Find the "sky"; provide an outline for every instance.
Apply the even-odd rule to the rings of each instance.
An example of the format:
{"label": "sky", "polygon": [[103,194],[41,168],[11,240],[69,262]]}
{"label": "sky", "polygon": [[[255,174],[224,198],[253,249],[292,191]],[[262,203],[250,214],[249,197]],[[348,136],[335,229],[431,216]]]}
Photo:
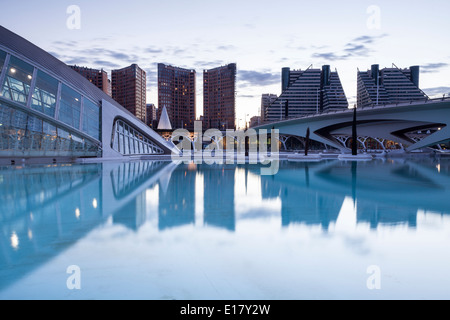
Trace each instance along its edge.
{"label": "sky", "polygon": [[109,71],[136,63],[147,72],[147,102],[157,104],[157,63],[164,63],[197,71],[197,116],[201,115],[203,107],[202,71],[231,63],[237,63],[237,124],[242,127],[245,121],[259,114],[262,93],[281,94],[281,68],[286,67],[305,70],[310,66],[320,68],[326,64],[339,73],[347,97],[351,106],[356,103],[356,70],[366,71],[373,64],[379,64],[381,68],[395,65],[401,68],[421,65],[420,88],[432,97],[450,93],[450,42],[447,38],[450,30],[450,2],[439,0],[418,1],[414,0],[379,1],[351,0],[331,1],[269,0],[229,0],[225,1],[197,0],[184,1],[178,0],[129,0],[125,2],[72,0],[8,1],[0,0],[0,24],[54,55],[64,62]]}

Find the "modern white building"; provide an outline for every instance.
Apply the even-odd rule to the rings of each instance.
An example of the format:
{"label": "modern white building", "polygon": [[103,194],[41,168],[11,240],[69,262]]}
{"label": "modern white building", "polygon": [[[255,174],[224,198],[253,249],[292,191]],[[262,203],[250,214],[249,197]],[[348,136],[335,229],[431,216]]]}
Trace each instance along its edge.
{"label": "modern white building", "polygon": [[79,158],[128,158],[132,156],[155,155],[169,155],[175,146],[161,138],[158,134],[84,77],[50,54],[0,25],[0,158],[2,162],[33,158],[50,159],[54,162],[59,159],[72,160]]}

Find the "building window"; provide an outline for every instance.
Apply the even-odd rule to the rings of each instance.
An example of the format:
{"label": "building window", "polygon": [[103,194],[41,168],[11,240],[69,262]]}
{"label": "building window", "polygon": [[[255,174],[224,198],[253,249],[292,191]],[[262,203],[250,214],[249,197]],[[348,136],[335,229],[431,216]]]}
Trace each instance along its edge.
{"label": "building window", "polygon": [[36,85],[32,97],[32,102],[31,106],[32,108],[52,117],[55,117],[56,100],[57,96],[58,86],[58,81],[52,77],[43,72],[39,70],[37,73]]}
{"label": "building window", "polygon": [[80,129],[81,105],[81,96],[75,91],[63,84],[62,86],[60,103],[59,116],[60,121],[73,127],[73,128]]}
{"label": "building window", "polygon": [[0,51],[0,74],[3,68],[4,62],[6,58],[6,52],[5,52],[1,50]]}
{"label": "building window", "polygon": [[99,106],[95,104],[88,99],[84,98],[83,106],[83,131],[94,138],[100,141],[100,110]]}
{"label": "building window", "polygon": [[76,134],[67,131],[36,117],[15,109],[5,104],[0,104],[0,153],[4,156],[15,156],[19,157],[28,156],[53,157],[59,156],[82,157],[97,157],[101,155],[101,151],[98,145],[76,136]]}
{"label": "building window", "polygon": [[2,88],[2,96],[13,101],[26,105],[30,89],[34,67],[13,56],[11,56],[6,75]]}
{"label": "building window", "polygon": [[164,154],[164,150],[161,148],[145,135],[122,120],[116,120],[114,127],[114,133],[112,145],[113,149],[124,155],[154,154]]}

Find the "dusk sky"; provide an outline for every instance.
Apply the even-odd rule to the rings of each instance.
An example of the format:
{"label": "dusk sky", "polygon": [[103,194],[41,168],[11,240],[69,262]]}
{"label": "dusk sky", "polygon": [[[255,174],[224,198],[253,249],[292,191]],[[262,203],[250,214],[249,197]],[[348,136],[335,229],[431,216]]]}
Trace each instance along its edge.
{"label": "dusk sky", "polygon": [[[450,2],[441,0],[417,1],[367,1],[345,0],[341,1],[245,0],[209,1],[204,0],[128,1],[22,1],[14,2],[1,0],[0,24],[53,54],[64,62],[108,71],[135,63],[147,71],[148,89],[147,102],[157,104],[157,62],[197,70],[197,115],[203,114],[202,70],[237,62],[237,121],[259,114],[262,93],[281,94],[281,68],[305,69],[312,65],[316,69],[327,63],[339,72],[350,106],[356,102],[356,69],[367,70],[373,64],[380,64],[380,68],[396,65],[401,68],[417,65],[421,66],[420,86],[429,96],[450,94],[450,44],[448,37],[450,26]],[[80,8],[79,29],[68,28],[67,22],[74,16],[66,11],[71,4]]]}

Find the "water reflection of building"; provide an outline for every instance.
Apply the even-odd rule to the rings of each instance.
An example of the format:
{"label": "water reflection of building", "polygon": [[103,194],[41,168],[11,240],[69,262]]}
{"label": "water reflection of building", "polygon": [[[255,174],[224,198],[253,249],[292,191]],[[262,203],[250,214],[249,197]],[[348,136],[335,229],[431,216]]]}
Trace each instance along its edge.
{"label": "water reflection of building", "polygon": [[321,225],[323,229],[327,230],[330,224],[336,221],[345,196],[334,196],[322,193],[313,186],[311,188],[311,180],[314,180],[314,169],[318,164],[302,163],[282,163],[278,174],[274,176],[263,176],[261,180],[262,194],[263,199],[267,199],[280,198],[282,203],[281,215],[282,221],[282,226],[286,227],[292,224]]}
{"label": "water reflection of building", "polygon": [[174,227],[190,224],[195,224],[195,188],[196,170],[192,170],[188,167],[182,166],[173,171],[172,173],[166,189],[160,188],[159,195],[159,229],[162,230]]}
{"label": "water reflection of building", "polygon": [[133,230],[138,230],[146,220],[146,190],[158,184],[163,184],[177,165],[169,162],[150,162],[114,163],[106,162],[102,164],[72,165],[57,165],[9,168],[5,170],[0,170],[0,280],[0,289],[18,280],[82,239],[99,226],[105,223],[111,216],[113,224],[121,224]]}
{"label": "water reflection of building", "polygon": [[[166,167],[168,163],[164,162],[144,161],[134,162],[124,163],[117,165],[110,171],[110,175],[112,183],[112,189],[115,200],[121,203],[113,216],[113,222],[121,224],[133,230],[138,230],[146,221],[146,197],[145,188],[149,187],[157,182],[155,179],[151,179],[157,173]],[[158,175],[158,182],[161,179]]]}
{"label": "water reflection of building", "polygon": [[72,245],[78,240],[84,237],[97,226],[105,220],[102,214],[101,187],[100,179],[102,166],[96,165],[79,165],[36,167],[19,168],[1,171],[0,176],[0,277],[0,288],[4,287],[17,280]]}
{"label": "water reflection of building", "polygon": [[380,224],[385,225],[392,225],[407,224],[411,228],[417,227],[417,208],[411,207],[403,207],[391,205],[386,205],[362,201],[357,201],[357,219],[358,223],[368,223],[372,229],[376,229]]}
{"label": "water reflection of building", "polygon": [[412,228],[417,227],[417,217],[418,209],[427,210],[444,214],[450,212],[450,208],[447,202],[443,200],[448,192],[450,181],[449,177],[440,173],[442,166],[425,164],[421,164],[417,162],[394,162],[387,166],[381,165],[376,161],[368,163],[351,163],[335,161],[316,163],[281,163],[278,175],[262,177],[261,181],[262,195],[263,199],[269,199],[280,198],[282,203],[281,217],[283,226],[288,226],[292,224],[321,225],[325,230],[332,224],[336,223],[346,197],[352,197],[356,203],[357,215],[357,223],[368,223],[374,229],[381,225],[401,225],[405,224]]}
{"label": "water reflection of building", "polygon": [[204,175],[204,221],[205,225],[219,227],[234,231],[236,226],[235,213],[235,180],[236,166],[202,166],[202,172]]}

